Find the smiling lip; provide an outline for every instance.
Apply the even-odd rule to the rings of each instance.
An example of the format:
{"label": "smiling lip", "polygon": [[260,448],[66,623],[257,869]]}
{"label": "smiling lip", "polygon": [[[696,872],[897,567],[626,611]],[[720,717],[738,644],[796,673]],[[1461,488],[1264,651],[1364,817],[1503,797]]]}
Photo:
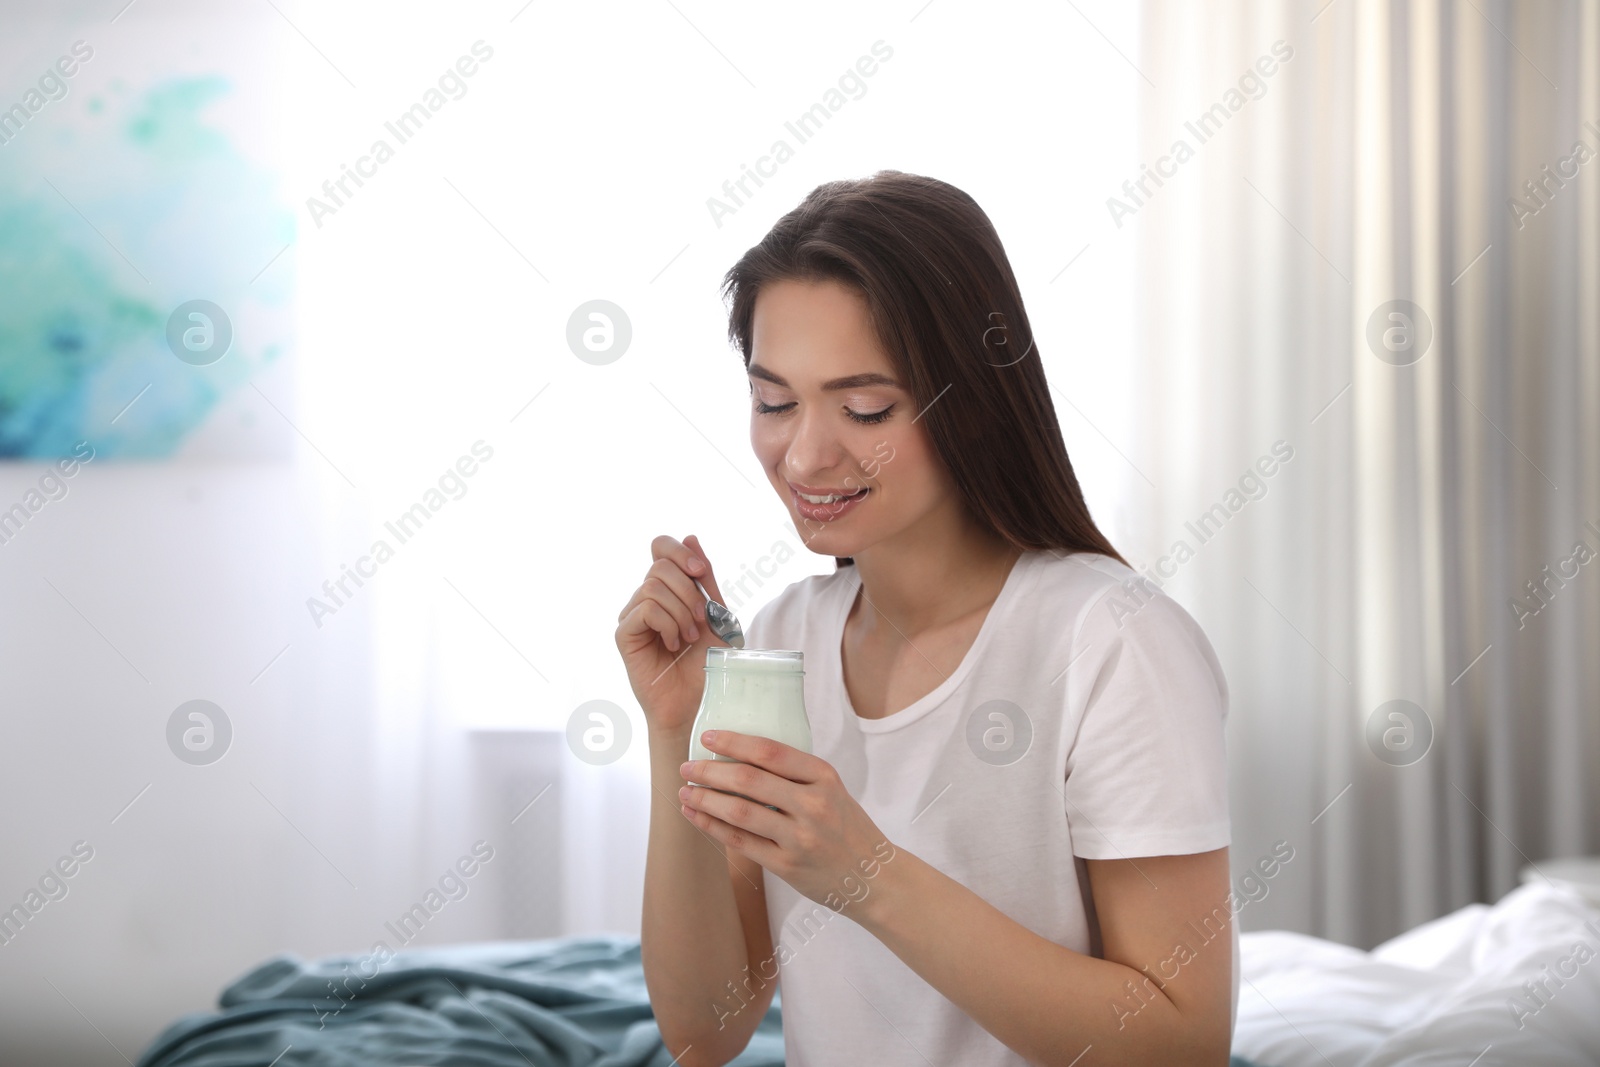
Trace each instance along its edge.
{"label": "smiling lip", "polygon": [[[804,518],[824,522],[836,521],[859,505],[870,493],[870,487],[854,491],[803,486],[789,483],[796,509]],[[805,499],[802,493],[812,496],[838,496],[844,498],[828,503],[814,503]]]}
{"label": "smiling lip", "polygon": [[816,487],[790,482],[789,486],[793,491],[813,496],[826,496],[830,495],[849,496],[857,493],[861,489]]}

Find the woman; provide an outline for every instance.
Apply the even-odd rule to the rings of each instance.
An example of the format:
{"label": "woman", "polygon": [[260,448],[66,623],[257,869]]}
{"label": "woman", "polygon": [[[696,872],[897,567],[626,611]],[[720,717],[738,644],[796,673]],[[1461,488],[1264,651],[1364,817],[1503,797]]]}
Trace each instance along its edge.
{"label": "woman", "polygon": [[686,761],[711,635],[695,578],[721,600],[713,569],[697,538],[655,538],[652,567],[621,615],[616,639],[647,722],[654,784],[641,937],[645,974],[663,1039],[682,1065],[725,1064],[747,1045],[780,980],[788,1067],[921,1064],[1226,1064],[1236,995],[1224,742],[1225,682],[1213,651],[1191,617],[1127,566],[1092,521],[1068,459],[1016,281],[990,220],[966,193],[930,178],[890,171],[818,187],[727,273],[731,338],[742,351],[752,391],[752,449],[810,549],[836,557],[835,573],[793,583],[748,624],[749,646],[803,650],[814,754],[734,732],[705,738],[708,749],[742,762]]}

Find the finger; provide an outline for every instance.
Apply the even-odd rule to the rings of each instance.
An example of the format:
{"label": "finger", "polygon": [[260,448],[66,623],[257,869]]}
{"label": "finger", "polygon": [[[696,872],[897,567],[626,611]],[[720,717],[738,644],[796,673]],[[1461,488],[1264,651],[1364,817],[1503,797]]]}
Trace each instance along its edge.
{"label": "finger", "polygon": [[681,565],[669,559],[661,559],[653,563],[646,580],[653,578],[659,580],[684,606],[692,621],[699,622],[705,620],[705,598],[690,576],[685,573]]}
{"label": "finger", "polygon": [[773,776],[789,783],[812,784],[822,779],[832,768],[827,762],[813,755],[769,738],[727,730],[705,731],[701,742],[712,752],[741,762],[730,766],[747,765],[767,771]]}
{"label": "finger", "polygon": [[648,598],[644,593],[642,587],[636,588],[631,598],[619,613],[618,618],[619,623],[643,601]]}
{"label": "finger", "polygon": [[772,805],[783,811],[791,811],[798,802],[799,786],[764,769],[748,764],[724,760],[703,759],[688,761],[680,766],[680,772],[690,786],[704,786],[710,789],[739,794],[761,804]]}
{"label": "finger", "polygon": [[654,574],[646,574],[645,579],[634,591],[634,595],[615,618],[619,623],[643,603],[657,603],[678,621],[678,632],[688,634],[688,640],[698,640],[699,634],[708,627],[694,619],[694,601],[687,603],[667,586],[666,582],[657,580],[653,585]]}
{"label": "finger", "polygon": [[[697,547],[664,535],[653,538],[651,546],[653,562],[664,560],[670,561],[691,578],[701,578],[711,570]],[[691,534],[687,541],[695,541]]]}
{"label": "finger", "polygon": [[[680,587],[671,576],[670,569],[673,565],[682,576],[681,586],[685,602],[694,606],[697,618],[704,620],[706,595],[721,601],[721,594],[716,585],[711,566],[693,535],[686,539],[687,543],[662,535],[652,540],[652,554],[655,560],[650,573],[661,575],[665,580],[674,581],[675,588]],[[708,593],[703,593],[695,584],[696,579],[706,582]]]}
{"label": "finger", "polygon": [[685,539],[686,545],[691,551],[691,560],[685,568],[686,572],[703,584],[707,592],[712,598],[726,606],[727,602],[719,587],[711,564],[697,536],[692,534]]}
{"label": "finger", "polygon": [[680,804],[680,809],[688,820],[709,837],[728,848],[732,848],[748,856],[764,867],[774,864],[782,858],[781,849],[775,842],[761,835],[728,823],[716,815],[687,804]]}
{"label": "finger", "polygon": [[685,546],[676,539],[666,535],[659,535],[652,539],[651,546],[652,561],[663,558],[678,558],[681,562],[689,553]]}
{"label": "finger", "polygon": [[[677,624],[679,632],[689,641],[695,640],[699,637],[698,628],[690,604],[684,602],[678,592],[662,579],[653,575],[642,584],[641,588],[646,594],[646,598],[658,604],[672,616]],[[668,562],[667,567],[675,566]]]}
{"label": "finger", "polygon": [[655,561],[652,561],[652,568],[647,570],[639,587],[636,587],[629,601],[619,614],[619,621],[642,601],[651,598],[644,587],[644,583],[648,581],[654,572]]}
{"label": "finger", "polygon": [[642,600],[624,620],[621,629],[624,635],[636,635],[653,630],[670,651],[676,652],[682,647],[683,639],[675,619],[654,600]]}
{"label": "finger", "polygon": [[732,826],[766,838],[775,842],[782,833],[783,823],[788,817],[779,811],[775,811],[760,800],[747,794],[742,796],[701,785],[689,784],[679,790],[680,802],[716,817]]}

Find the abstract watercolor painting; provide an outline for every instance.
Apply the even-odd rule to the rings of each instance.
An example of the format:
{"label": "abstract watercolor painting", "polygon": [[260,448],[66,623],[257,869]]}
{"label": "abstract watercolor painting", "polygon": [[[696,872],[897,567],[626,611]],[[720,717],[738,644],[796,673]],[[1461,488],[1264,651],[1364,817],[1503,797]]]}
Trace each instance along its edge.
{"label": "abstract watercolor painting", "polygon": [[[101,458],[279,459],[291,453],[292,431],[251,383],[285,361],[291,349],[293,257],[281,254],[295,239],[295,221],[272,168],[241,153],[238,135],[216,113],[235,123],[248,109],[228,109],[233,86],[221,75],[196,74],[137,83],[78,41],[76,78],[47,80],[47,89],[63,91],[30,113],[26,96],[10,124],[0,120],[0,459],[49,459],[71,455],[76,444],[87,440]],[[208,361],[174,347],[172,322],[182,317],[180,337],[210,339],[178,312],[199,299],[226,315],[224,324],[194,319],[227,340]],[[288,378],[272,375],[280,390]]]}

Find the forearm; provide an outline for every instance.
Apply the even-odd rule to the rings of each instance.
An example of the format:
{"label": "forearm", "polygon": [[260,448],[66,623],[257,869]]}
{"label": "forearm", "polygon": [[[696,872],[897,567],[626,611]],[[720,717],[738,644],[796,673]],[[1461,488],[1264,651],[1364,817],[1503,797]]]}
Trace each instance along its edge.
{"label": "forearm", "polygon": [[1037,935],[921,859],[902,850],[880,872],[873,889],[851,916],[932,986],[992,1034],[1033,1064],[1073,1065],[1090,1045],[1097,1053],[1086,1062],[1129,1064],[1226,1064],[1228,1049],[1228,1018],[1201,1023],[1185,1018],[1152,978],[1131,966],[1079,953]]}
{"label": "forearm", "polygon": [[678,790],[684,784],[679,769],[688,754],[690,730],[650,735],[651,803],[641,931],[641,959],[654,1013],[671,1053],[681,1055],[684,1045],[696,1044],[696,1053],[682,1063],[697,1062],[713,1043],[743,1046],[749,1035],[740,1040],[733,1028],[720,1028],[714,1005],[727,998],[727,982],[740,980],[749,959],[723,848],[702,833],[681,814]]}

